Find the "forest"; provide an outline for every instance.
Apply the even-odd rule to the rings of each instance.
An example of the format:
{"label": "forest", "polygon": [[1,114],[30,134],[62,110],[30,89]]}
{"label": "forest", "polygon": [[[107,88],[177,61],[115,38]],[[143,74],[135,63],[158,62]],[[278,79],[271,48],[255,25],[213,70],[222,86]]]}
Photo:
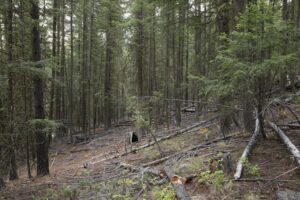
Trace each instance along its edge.
{"label": "forest", "polygon": [[79,199],[122,200],[228,200],[234,199],[249,200],[269,199],[288,200],[300,200],[300,0],[0,0],[0,199],[32,200],[75,200]]}

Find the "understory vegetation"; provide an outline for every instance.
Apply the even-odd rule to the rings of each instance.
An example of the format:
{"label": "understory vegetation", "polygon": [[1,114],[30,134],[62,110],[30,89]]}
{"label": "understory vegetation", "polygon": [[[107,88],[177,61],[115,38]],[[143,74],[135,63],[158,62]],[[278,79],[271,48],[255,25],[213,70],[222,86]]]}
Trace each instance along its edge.
{"label": "understory vegetation", "polygon": [[230,199],[272,199],[292,195],[299,195],[300,137],[296,133],[300,128],[300,64],[300,0],[295,0],[1,0],[0,7],[0,199],[34,199],[38,200],[112,199],[120,200],[143,199],[151,200]]}

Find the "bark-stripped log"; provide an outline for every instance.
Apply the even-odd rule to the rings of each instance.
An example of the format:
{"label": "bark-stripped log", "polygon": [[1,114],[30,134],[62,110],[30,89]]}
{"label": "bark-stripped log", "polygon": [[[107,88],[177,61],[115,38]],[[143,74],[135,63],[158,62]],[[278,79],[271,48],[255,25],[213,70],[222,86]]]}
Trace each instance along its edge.
{"label": "bark-stripped log", "polygon": [[191,199],[187,193],[185,189],[184,184],[181,178],[176,175],[175,174],[170,168],[166,167],[165,170],[164,170],[173,187],[174,191],[175,189],[177,199],[180,200],[189,200]]}
{"label": "bark-stripped log", "polygon": [[241,178],[243,168],[243,164],[247,158],[251,153],[251,152],[257,141],[258,137],[260,134],[260,126],[259,121],[257,116],[256,121],[255,129],[254,133],[251,138],[242,155],[239,160],[237,165],[236,172],[234,175],[234,179],[236,180]]}
{"label": "bark-stripped log", "polygon": [[298,148],[293,144],[283,131],[275,124],[271,122],[268,122],[269,124],[279,136],[280,138],[287,147],[288,149],[293,155],[298,163],[299,167],[300,165],[300,152]]}

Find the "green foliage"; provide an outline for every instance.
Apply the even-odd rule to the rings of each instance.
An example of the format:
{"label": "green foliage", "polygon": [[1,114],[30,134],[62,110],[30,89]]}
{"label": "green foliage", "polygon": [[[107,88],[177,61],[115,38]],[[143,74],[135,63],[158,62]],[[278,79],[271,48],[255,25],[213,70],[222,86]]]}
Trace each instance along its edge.
{"label": "green foliage", "polygon": [[223,172],[224,171],[219,170],[212,173],[211,173],[208,171],[201,173],[201,178],[199,180],[200,183],[208,185],[212,185],[215,189],[219,190],[224,183],[225,181],[225,176]]}
{"label": "green foliage", "polygon": [[29,121],[29,124],[32,129],[36,129],[37,127],[42,128],[43,132],[48,133],[50,133],[54,131],[63,125],[60,123],[55,122],[57,121],[46,119],[34,119]]}
{"label": "green foliage", "polygon": [[244,172],[246,176],[249,176],[260,177],[260,174],[259,167],[256,165],[251,164],[247,158],[243,163],[244,165]]}
{"label": "green foliage", "polygon": [[154,187],[153,191],[152,192],[154,199],[155,200],[172,200],[176,199],[176,195],[173,188],[172,187],[170,183],[169,185],[165,186],[157,187],[159,186]]}
{"label": "green foliage", "polygon": [[57,190],[51,188],[47,190],[47,192],[44,197],[39,197],[33,196],[33,200],[67,200],[65,199],[71,200],[75,200],[79,199],[79,193],[76,188],[72,188],[71,186],[63,186],[61,189]]}
{"label": "green foliage", "polygon": [[229,36],[222,36],[223,45],[218,52],[215,62],[218,67],[218,71],[217,80],[218,78],[217,90],[219,96],[225,96],[235,94],[243,94],[253,98],[256,93],[256,85],[259,79],[260,80],[271,79],[284,71],[288,71],[292,69],[293,64],[297,61],[295,52],[282,52],[282,40],[285,36],[285,31],[289,28],[287,24],[282,21],[280,17],[280,13],[278,9],[274,9],[272,5],[265,0],[260,0],[255,4],[250,4],[244,13],[238,18],[237,31],[233,31]]}
{"label": "green foliage", "polygon": [[132,113],[132,117],[135,123],[136,128],[140,129],[149,130],[151,125],[150,122],[149,115],[147,114],[147,110],[148,108],[135,96],[130,96],[127,101],[128,105],[128,112],[131,113]]}

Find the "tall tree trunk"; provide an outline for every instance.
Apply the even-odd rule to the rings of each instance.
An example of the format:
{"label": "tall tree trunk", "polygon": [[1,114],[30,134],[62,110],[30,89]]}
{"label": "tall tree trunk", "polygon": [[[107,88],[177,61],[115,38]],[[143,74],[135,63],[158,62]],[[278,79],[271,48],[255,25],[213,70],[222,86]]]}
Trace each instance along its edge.
{"label": "tall tree trunk", "polygon": [[[230,6],[229,0],[218,0],[217,4],[219,9],[217,13],[217,29],[219,33],[220,34],[224,34],[228,35],[230,31],[229,24],[229,10],[228,10]],[[228,131],[230,124],[230,115],[231,113],[227,110],[229,109],[222,106],[223,105],[227,103],[229,97],[227,96],[223,96],[219,98],[220,110],[222,111],[222,115],[220,118],[220,124],[221,132],[225,137],[225,135]],[[220,44],[223,45],[227,45],[225,44]]]}
{"label": "tall tree trunk", "polygon": [[112,108],[111,102],[112,100],[112,81],[113,61],[113,38],[112,33],[113,29],[111,9],[111,5],[109,8],[108,19],[108,28],[106,31],[106,61],[105,68],[104,97],[104,112],[105,120],[104,118],[105,129],[107,129],[111,128]]}
{"label": "tall tree trunk", "polygon": [[57,30],[56,49],[56,57],[57,55],[56,63],[58,67],[55,72],[56,76],[55,74],[56,81],[58,81],[58,84],[56,84],[55,91],[55,118],[56,120],[60,120],[61,118],[61,75],[60,70],[61,64],[59,55],[61,54],[61,14],[62,16],[61,9],[61,0],[58,0],[57,3],[57,8],[59,13],[57,19]]}
{"label": "tall tree trunk", "polygon": [[61,18],[61,37],[61,65],[60,74],[61,78],[60,85],[61,83],[60,90],[61,108],[60,110],[61,114],[60,113],[61,119],[65,120],[65,81],[66,62],[66,58],[65,39],[65,8],[66,10],[65,0],[60,0],[61,2],[61,7],[62,11]]}
{"label": "tall tree trunk", "polygon": [[[37,176],[44,176],[49,174],[49,168],[48,147],[48,143],[47,139],[46,134],[43,129],[44,128],[41,124],[37,124],[36,129],[35,135],[36,139],[36,143],[37,165]],[[31,17],[34,22],[32,29],[32,61],[36,63],[36,67],[41,70],[42,66],[38,63],[41,59],[40,35],[39,28],[39,8],[38,1],[35,0],[31,0]],[[35,118],[42,121],[45,117],[44,108],[44,98],[43,81],[40,76],[36,75],[33,79],[34,84],[34,88]]]}
{"label": "tall tree trunk", "polygon": [[[9,178],[10,180],[14,180],[18,178],[17,169],[15,150],[15,142],[14,121],[14,113],[15,109],[14,100],[13,73],[9,71],[8,78],[9,78],[8,83],[8,97],[9,101],[8,102],[9,124],[10,137],[9,142],[10,140],[9,155],[10,156],[9,163]],[[13,61],[13,7],[12,0],[7,0],[7,14],[6,18],[7,38],[7,45],[8,63],[12,63]]]}
{"label": "tall tree trunk", "polygon": [[70,67],[70,84],[69,88],[70,88],[69,102],[70,106],[69,112],[70,124],[70,140],[72,143],[72,138],[74,130],[73,126],[73,111],[74,107],[73,92],[74,85],[73,81],[74,73],[74,29],[73,24],[74,6],[74,0],[71,0],[71,5],[70,24],[70,48],[71,54]]}
{"label": "tall tree trunk", "polygon": [[145,60],[144,55],[144,9],[143,0],[138,0],[139,7],[135,14],[136,16],[137,21],[136,34],[136,43],[135,41],[136,49],[136,59],[137,75],[138,95],[140,97],[144,96],[144,63],[145,65],[144,58]]}
{"label": "tall tree trunk", "polygon": [[[283,0],[282,5],[282,19],[287,22],[289,17],[288,8],[288,2],[287,0]],[[285,91],[285,89],[287,82],[287,73],[288,72],[285,71],[281,72],[281,74],[280,87],[282,91]],[[288,41],[288,40],[285,39],[284,41],[283,50],[283,54],[285,55],[287,51],[287,45],[286,45]]]}
{"label": "tall tree trunk", "polygon": [[[57,1],[59,0],[53,0],[53,18],[52,35],[52,58],[56,60],[56,40],[57,32],[56,34],[57,24]],[[50,97],[50,108],[49,115],[50,119],[54,119],[54,107],[55,83],[54,84],[55,76],[55,69],[53,68],[54,66],[52,68],[52,78],[51,82]],[[55,63],[56,65],[56,62]]]}
{"label": "tall tree trunk", "polygon": [[85,140],[87,140],[87,104],[86,100],[87,94],[86,96],[87,82],[87,68],[88,46],[88,15],[88,5],[87,0],[84,0],[83,9],[83,22],[82,49],[82,83],[81,87],[82,91],[81,97],[82,109],[81,118],[82,116],[82,129],[85,135]]}

